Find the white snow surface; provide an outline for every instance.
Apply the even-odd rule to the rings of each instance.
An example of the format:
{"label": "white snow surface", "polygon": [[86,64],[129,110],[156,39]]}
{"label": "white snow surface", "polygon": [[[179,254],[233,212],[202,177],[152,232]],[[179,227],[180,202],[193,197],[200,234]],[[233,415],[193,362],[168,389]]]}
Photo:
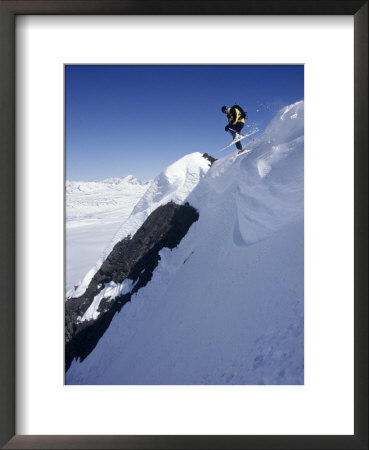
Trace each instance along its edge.
{"label": "white snow surface", "polygon": [[[232,155],[216,161],[209,170],[203,169],[203,175],[187,194],[186,200],[198,209],[200,216],[177,247],[172,250],[164,249],[160,252],[161,259],[148,285],[138,291],[113,319],[111,324],[91,354],[82,362],[74,360],[66,375],[66,384],[103,384],[168,385],[189,384],[304,384],[304,187],[303,183],[304,163],[304,106],[302,101],[283,108],[271,122],[264,133],[249,145],[251,152],[236,158]],[[155,209],[164,196],[157,196],[152,184],[134,209],[135,214]],[[180,177],[176,170],[176,184],[187,185],[186,176],[192,176],[185,163],[180,159],[181,170],[185,169],[186,175]],[[167,178],[161,174],[156,180],[156,186],[164,186],[162,193],[169,192]],[[166,194],[164,202],[172,197]]]}
{"label": "white snow surface", "polygon": [[132,289],[134,285],[132,280],[126,279],[121,283],[116,283],[112,281],[104,285],[104,287],[99,294],[95,296],[93,301],[90,306],[82,317],[78,317],[78,322],[82,322],[87,321],[92,319],[96,320],[99,314],[98,308],[102,299],[106,299],[111,300],[119,296],[129,293]]}
{"label": "white snow surface", "polygon": [[111,178],[100,182],[66,181],[66,292],[72,292],[73,286],[78,285],[88,270],[93,267],[95,262],[101,255],[120,225],[131,213],[138,201],[150,186],[151,182],[141,182],[130,174],[122,178]]}
{"label": "white snow surface", "polygon": [[66,209],[67,224],[71,224],[73,221],[90,219],[95,221],[114,211],[115,212],[120,209],[130,208],[137,203],[137,197],[141,197],[150,185],[150,182],[142,182],[130,174],[122,178],[111,178],[98,182],[70,181],[66,181],[66,196],[67,200]]}

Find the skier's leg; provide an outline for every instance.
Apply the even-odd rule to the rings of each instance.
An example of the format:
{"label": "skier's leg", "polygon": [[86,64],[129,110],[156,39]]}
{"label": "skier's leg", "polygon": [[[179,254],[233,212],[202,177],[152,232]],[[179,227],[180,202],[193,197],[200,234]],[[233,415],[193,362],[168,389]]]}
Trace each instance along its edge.
{"label": "skier's leg", "polygon": [[240,141],[239,141],[235,144],[236,146],[236,148],[240,151],[242,151],[242,145]]}
{"label": "skier's leg", "polygon": [[237,131],[237,130],[232,131],[230,129],[229,132],[230,132],[232,136],[232,140],[236,140],[240,138],[241,136]]}
{"label": "skier's leg", "polygon": [[235,133],[240,134],[242,129],[243,129],[244,124],[241,122],[238,123],[233,126],[233,129],[237,132]]}
{"label": "skier's leg", "polygon": [[[242,129],[244,124],[241,121],[234,126],[235,132],[236,130],[236,135],[238,136]],[[241,142],[240,141],[235,144],[240,153],[243,149]]]}
{"label": "skier's leg", "polygon": [[[239,129],[237,128],[240,128],[236,126],[235,128],[234,126],[234,131],[231,131],[231,132],[233,139],[234,140],[239,138],[241,136],[238,133]],[[238,150],[242,150],[242,145],[240,141],[235,143],[236,147]]]}
{"label": "skier's leg", "polygon": [[[238,130],[233,131],[229,130],[230,134],[231,132],[232,138],[233,140],[237,139],[239,136],[239,134],[237,132]],[[240,151],[242,150],[242,144],[240,142],[236,142],[235,144],[237,149]]]}

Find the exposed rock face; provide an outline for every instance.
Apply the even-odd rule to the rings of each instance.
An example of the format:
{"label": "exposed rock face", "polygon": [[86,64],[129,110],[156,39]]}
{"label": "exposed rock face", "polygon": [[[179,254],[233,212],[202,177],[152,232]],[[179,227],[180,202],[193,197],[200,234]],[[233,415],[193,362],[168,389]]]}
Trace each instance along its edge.
{"label": "exposed rock face", "polygon": [[[65,305],[65,368],[68,369],[74,357],[79,357],[82,361],[94,349],[98,341],[108,327],[114,315],[130,300],[131,296],[151,280],[152,274],[160,259],[159,252],[164,247],[172,249],[177,246],[193,223],[198,220],[199,214],[190,204],[180,205],[171,202],[154,210],[133,237],[129,236],[116,244],[108,257],[94,276],[85,292],[81,297],[68,300]],[[132,289],[130,293],[113,298],[102,298],[97,311],[98,315],[96,319],[80,321],[92,303],[94,299],[104,288],[107,284],[112,282],[119,284],[128,279],[132,281]]]}
{"label": "exposed rock face", "polygon": [[210,166],[211,165],[216,161],[217,161],[217,158],[212,157],[212,156],[207,153],[205,153],[202,155],[206,160],[207,158],[210,162]]}

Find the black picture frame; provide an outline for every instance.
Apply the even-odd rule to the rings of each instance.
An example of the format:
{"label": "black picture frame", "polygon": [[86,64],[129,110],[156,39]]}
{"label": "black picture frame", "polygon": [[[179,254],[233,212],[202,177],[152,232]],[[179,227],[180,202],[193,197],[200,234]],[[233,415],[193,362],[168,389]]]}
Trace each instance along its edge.
{"label": "black picture frame", "polygon": [[[26,1],[18,0],[0,1],[0,209],[0,246],[1,250],[0,269],[2,283],[0,311],[0,445],[7,449],[58,449],[245,449],[368,449],[368,127],[368,1],[362,0],[235,0],[231,2],[204,0],[58,0]],[[246,15],[354,15],[354,81],[354,124],[355,215],[354,268],[355,345],[354,382],[354,435],[325,436],[249,436],[142,436],[125,435],[121,436],[15,436],[15,326],[15,298],[16,294],[15,259],[16,244],[15,239],[16,216],[15,163],[15,16],[30,14],[97,14],[196,15],[200,14],[221,15],[239,14]]]}

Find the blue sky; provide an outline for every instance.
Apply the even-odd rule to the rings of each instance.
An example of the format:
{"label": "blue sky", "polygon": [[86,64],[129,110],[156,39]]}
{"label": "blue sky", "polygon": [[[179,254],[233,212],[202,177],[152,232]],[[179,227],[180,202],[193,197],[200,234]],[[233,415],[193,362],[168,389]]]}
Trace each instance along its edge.
{"label": "blue sky", "polygon": [[131,174],[144,181],[154,177],[169,165],[186,154],[197,151],[219,157],[225,155],[216,151],[231,142],[231,136],[223,130],[228,120],[220,110],[222,105],[240,104],[249,114],[244,130],[248,131],[258,127],[260,134],[272,118],[282,107],[304,98],[304,67],[299,65],[68,65],[65,70],[66,154],[66,176],[68,180],[94,181]]}

